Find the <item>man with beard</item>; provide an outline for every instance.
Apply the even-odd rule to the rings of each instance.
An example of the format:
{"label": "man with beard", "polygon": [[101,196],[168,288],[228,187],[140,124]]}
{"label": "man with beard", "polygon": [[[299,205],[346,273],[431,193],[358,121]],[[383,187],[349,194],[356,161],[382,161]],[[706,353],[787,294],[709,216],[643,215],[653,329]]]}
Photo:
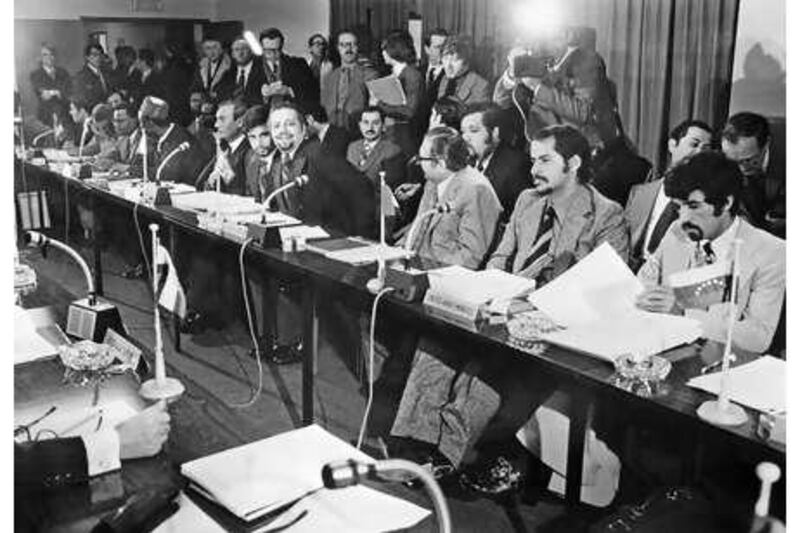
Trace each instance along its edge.
{"label": "man with beard", "polygon": [[186,126],[187,131],[194,136],[204,153],[211,153],[214,151],[216,144],[213,133],[215,121],[216,106],[203,92],[195,91],[190,94],[189,104],[190,112],[192,118],[191,122]]}
{"label": "man with beard", "polygon": [[402,153],[398,146],[384,137],[384,116],[380,108],[372,106],[362,110],[359,125],[363,139],[351,142],[347,149],[347,160],[375,183],[377,183],[380,170],[387,170],[386,183],[392,189],[404,179]]}
{"label": "man with beard", "polygon": [[764,352],[772,342],[780,316],[785,290],[785,242],[750,224],[740,216],[743,186],[743,176],[736,163],[717,153],[708,152],[696,155],[674,169],[665,186],[667,195],[680,206],[680,216],[674,224],[681,232],[668,232],[654,254],[647,260],[638,275],[648,288],[637,298],[637,306],[651,312],[682,314],[698,319],[702,324],[705,338],[725,342],[730,309],[728,302],[712,305],[704,310],[681,308],[667,280],[671,274],[715,262],[733,260],[734,240],[742,240],[739,255],[739,280],[732,342],[740,349],[755,352]]}
{"label": "man with beard", "polygon": [[268,123],[269,113],[266,107],[259,105],[250,108],[245,114],[243,120],[244,126],[251,149],[246,164],[246,194],[255,198],[257,202],[263,202],[268,186],[270,156],[274,149]]}

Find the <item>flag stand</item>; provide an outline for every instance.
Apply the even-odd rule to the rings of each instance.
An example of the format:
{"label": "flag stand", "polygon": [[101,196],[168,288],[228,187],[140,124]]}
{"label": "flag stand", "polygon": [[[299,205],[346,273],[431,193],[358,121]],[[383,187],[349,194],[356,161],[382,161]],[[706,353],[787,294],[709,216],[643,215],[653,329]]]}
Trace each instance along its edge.
{"label": "flag stand", "polygon": [[383,207],[383,189],[385,185],[385,171],[380,171],[378,184],[379,192],[379,237],[378,260],[378,269],[375,278],[370,279],[367,283],[366,287],[371,293],[376,294],[385,287],[386,266],[383,254],[383,248],[385,245],[385,219]]}
{"label": "flag stand", "polygon": [[737,426],[746,422],[749,418],[743,408],[730,402],[728,384],[732,339],[732,334],[736,319],[736,302],[738,289],[740,248],[742,243],[741,239],[735,239],[734,248],[730,297],[730,310],[728,321],[727,333],[720,375],[720,387],[718,399],[704,402],[697,410],[698,416],[709,423],[722,426]]}
{"label": "flag stand", "polygon": [[180,381],[166,376],[160,318],[158,296],[158,250],[159,246],[158,233],[159,226],[151,223],[149,227],[152,233],[153,265],[152,279],[154,296],[155,356],[155,377],[142,384],[139,393],[142,397],[150,401],[169,400],[179,397],[184,391],[184,387]]}

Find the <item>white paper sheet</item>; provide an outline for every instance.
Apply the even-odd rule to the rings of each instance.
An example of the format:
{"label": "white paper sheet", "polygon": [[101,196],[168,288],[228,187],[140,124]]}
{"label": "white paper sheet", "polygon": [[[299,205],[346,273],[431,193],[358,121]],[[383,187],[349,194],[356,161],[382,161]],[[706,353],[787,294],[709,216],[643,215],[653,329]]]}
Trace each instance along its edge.
{"label": "white paper sheet", "polygon": [[36,331],[36,327],[28,312],[20,307],[15,305],[14,312],[14,364],[32,361],[57,354],[57,350],[55,346],[49,342]]}
{"label": "white paper sheet", "polygon": [[567,327],[594,322],[601,318],[624,314],[634,309],[636,296],[645,289],[643,285],[608,243],[605,242],[553,281],[531,294],[529,300],[558,324]]}
{"label": "white paper sheet", "polygon": [[429,277],[430,291],[439,294],[450,295],[460,301],[475,305],[481,305],[494,299],[499,300],[507,300],[524,292],[531,289],[535,286],[535,281],[494,269],[482,271],[473,271],[460,266],[453,265],[428,272]]}
{"label": "white paper sheet", "polygon": [[219,503],[241,518],[250,521],[315,489],[322,487],[321,468],[329,462],[350,459],[367,462],[374,462],[370,457],[315,424],[221,452],[183,464],[181,470],[183,474]]}
{"label": "white paper sheet", "polygon": [[261,213],[263,208],[260,204],[256,203],[254,198],[221,193],[214,191],[204,191],[192,193],[180,194],[172,198],[172,202],[173,206],[180,209],[213,212],[230,215],[254,213]]}
{"label": "white paper sheet", "polygon": [[[730,369],[728,383],[729,396],[731,400],[748,407],[763,411],[769,411],[786,412],[786,362],[773,356],[765,355],[751,362]],[[687,385],[715,394],[719,393],[721,377],[721,372],[698,376],[689,380]]]}

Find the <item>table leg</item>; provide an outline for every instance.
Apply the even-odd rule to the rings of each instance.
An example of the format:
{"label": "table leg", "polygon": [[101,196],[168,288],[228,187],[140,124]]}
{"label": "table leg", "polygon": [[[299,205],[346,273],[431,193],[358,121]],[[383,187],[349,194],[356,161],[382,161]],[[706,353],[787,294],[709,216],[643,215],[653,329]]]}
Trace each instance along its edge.
{"label": "table leg", "polygon": [[278,341],[277,311],[279,303],[279,289],[280,281],[274,277],[266,270],[262,270],[262,289],[261,293],[262,309],[261,338],[263,351],[266,356],[271,356],[273,348]]}
{"label": "table leg", "polygon": [[94,277],[95,291],[98,296],[103,296],[103,281],[102,268],[101,253],[98,236],[98,230],[100,225],[99,220],[99,214],[97,211],[97,203],[93,195],[90,202],[90,208],[93,216],[92,217],[92,245],[94,260]]}
{"label": "table leg", "polygon": [[565,498],[568,506],[575,506],[580,504],[580,495],[582,483],[582,479],[584,452],[584,444],[593,406],[588,395],[585,391],[576,389],[571,390],[569,413],[569,432]]}
{"label": "table leg", "polygon": [[[174,336],[173,334],[174,342],[174,349],[176,353],[181,353],[181,334],[180,330],[181,322],[181,318],[172,312],[172,321]],[[173,265],[175,265],[176,259],[176,253],[177,247],[176,242],[177,238],[174,224],[168,224],[169,251],[170,255],[173,259]]]}
{"label": "table leg", "polygon": [[318,322],[317,297],[316,291],[311,283],[306,283],[303,289],[303,350],[302,397],[303,424],[308,425],[314,422],[314,382],[316,370],[318,339]]}

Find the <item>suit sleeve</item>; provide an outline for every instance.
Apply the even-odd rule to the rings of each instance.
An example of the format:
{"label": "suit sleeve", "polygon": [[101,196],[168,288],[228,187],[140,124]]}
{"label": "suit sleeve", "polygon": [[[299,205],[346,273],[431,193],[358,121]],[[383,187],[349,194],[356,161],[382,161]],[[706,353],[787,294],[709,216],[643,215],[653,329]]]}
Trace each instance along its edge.
{"label": "suit sleeve", "polygon": [[487,264],[487,268],[493,268],[506,271],[510,271],[510,264],[514,259],[517,252],[518,245],[517,238],[517,225],[519,222],[519,215],[523,210],[520,203],[525,199],[521,195],[517,201],[509,221],[505,228],[502,238],[497,248],[491,256]]}
{"label": "suit sleeve", "polygon": [[618,204],[613,203],[603,221],[599,224],[595,239],[595,247],[607,241],[627,264],[628,256],[629,258],[630,240],[628,226],[623,215],[622,209]]}
{"label": "suit sleeve", "polygon": [[500,203],[491,187],[482,187],[476,189],[474,194],[470,195],[463,209],[459,222],[457,239],[453,241],[451,250],[440,257],[444,262],[461,265],[467,268],[476,269],[481,265],[488,252],[494,236],[501,211]]}
{"label": "suit sleeve", "polygon": [[[401,76],[400,79],[406,98],[406,105],[391,105],[381,102],[378,105],[387,116],[409,120],[413,120],[419,112],[419,108],[423,91],[423,81],[421,75],[415,70],[410,70],[406,76]],[[406,69],[413,69],[413,67],[406,67]]]}

